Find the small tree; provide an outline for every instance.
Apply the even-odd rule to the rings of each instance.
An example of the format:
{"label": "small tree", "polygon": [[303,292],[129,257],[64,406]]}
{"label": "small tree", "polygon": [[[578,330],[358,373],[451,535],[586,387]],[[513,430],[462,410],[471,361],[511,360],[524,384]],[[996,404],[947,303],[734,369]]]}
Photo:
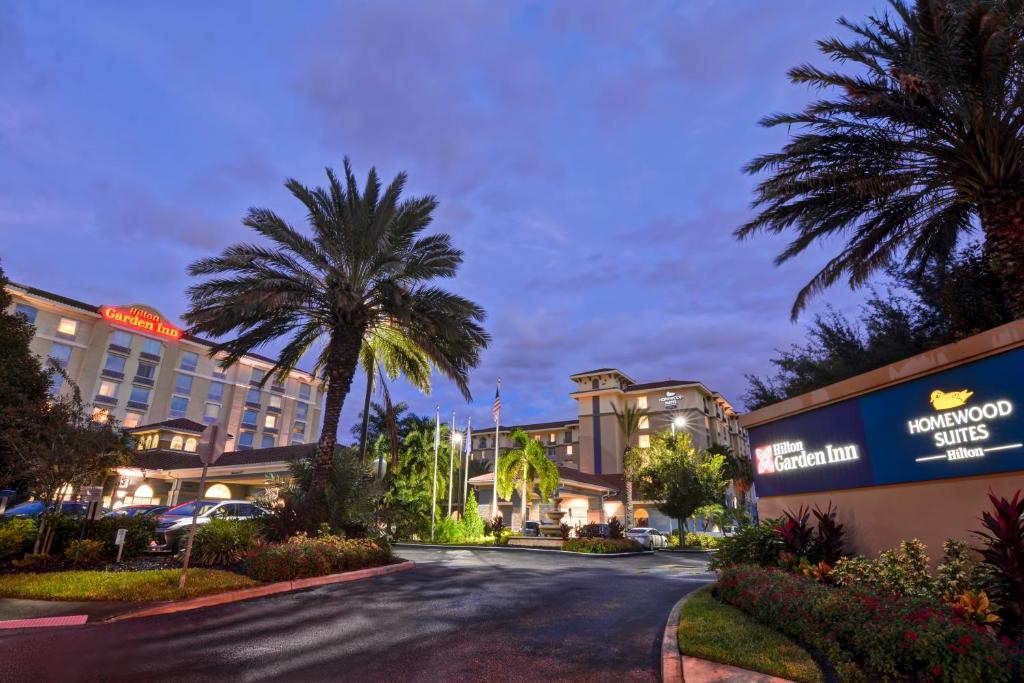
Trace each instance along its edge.
{"label": "small tree", "polygon": [[724,456],[724,474],[731,482],[735,498],[735,508],[745,508],[746,500],[746,495],[753,483],[753,475],[752,464],[749,458],[737,454],[729,447],[715,444],[706,449],[709,454],[716,454]]}
{"label": "small tree", "polygon": [[703,505],[720,502],[729,483],[724,473],[724,456],[696,450],[688,433],[683,432],[675,436],[664,432],[653,436],[649,451],[649,464],[639,473],[640,489],[644,497],[660,501],[657,507],[662,512],[678,520],[682,531],[683,520],[692,517],[696,509]]}
{"label": "small tree", "polygon": [[625,525],[627,529],[634,526],[633,486],[634,481],[642,466],[643,458],[642,454],[636,452],[632,445],[633,438],[639,430],[642,420],[648,416],[647,410],[634,406],[630,406],[627,402],[621,413],[613,405],[612,407],[619,427],[623,434],[625,445],[623,456],[624,491]]}
{"label": "small tree", "polygon": [[480,515],[476,496],[474,491],[471,488],[468,495],[462,522],[465,530],[465,534],[468,540],[478,540],[484,536],[484,521]]}
{"label": "small tree", "polygon": [[531,438],[522,430],[517,429],[512,433],[511,440],[517,446],[502,456],[497,473],[497,486],[499,495],[506,500],[511,500],[514,492],[519,488],[521,497],[521,524],[526,522],[528,497],[536,482],[542,500],[548,500],[559,485],[560,479],[556,465],[548,459],[543,448],[537,440]]}

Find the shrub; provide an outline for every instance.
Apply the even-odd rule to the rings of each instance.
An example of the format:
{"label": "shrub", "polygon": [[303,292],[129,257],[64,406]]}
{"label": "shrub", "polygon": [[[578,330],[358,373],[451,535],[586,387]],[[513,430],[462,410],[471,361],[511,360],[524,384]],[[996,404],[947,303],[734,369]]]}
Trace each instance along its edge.
{"label": "shrub", "polygon": [[616,517],[612,517],[607,523],[608,529],[608,538],[613,539],[620,539],[624,537],[625,528],[621,522]]}
{"label": "shrub", "polygon": [[102,540],[88,539],[76,539],[68,543],[64,551],[65,558],[70,561],[76,561],[86,564],[91,564],[99,562],[103,558],[104,552],[104,544]]}
{"label": "shrub", "polygon": [[454,544],[464,542],[465,538],[465,533],[462,525],[457,519],[447,516],[440,519],[435,528],[434,540],[440,543]]}
{"label": "shrub", "polygon": [[215,518],[206,524],[197,527],[193,544],[191,560],[195,565],[202,566],[230,565],[240,562],[252,548],[264,540],[263,520],[257,519],[232,520]]}
{"label": "shrub", "polygon": [[475,492],[471,489],[469,492],[465,506],[465,511],[462,522],[467,539],[476,541],[482,538],[485,533],[485,524],[479,513],[479,509]]}
{"label": "shrub", "polygon": [[813,559],[824,562],[833,567],[845,554],[845,545],[844,538],[845,534],[844,525],[836,522],[837,512],[830,501],[826,510],[822,511],[819,507],[815,506],[813,513],[818,522],[817,526]]}
{"label": "shrub", "polygon": [[0,563],[19,558],[32,550],[38,527],[34,519],[28,518],[11,518],[0,522]]}
{"label": "shrub", "polygon": [[585,524],[577,523],[575,527],[575,532],[576,538],[603,538],[602,532],[600,524],[593,522]]}
{"label": "shrub", "polygon": [[924,544],[916,539],[909,541],[902,541],[898,549],[884,551],[874,560],[862,557],[846,558],[839,561],[832,570],[832,575],[836,582],[844,586],[865,585],[901,596],[922,596],[937,597],[941,595],[936,582],[930,576],[928,566],[929,562]]}
{"label": "shrub", "polygon": [[[123,528],[127,531],[122,557],[126,559],[136,557],[144,552],[154,536],[157,520],[151,517],[137,516],[133,517],[107,517],[89,522],[86,529],[86,538],[102,541],[104,546],[103,555],[108,558],[116,558],[117,550],[115,542],[118,529]],[[61,553],[70,543],[78,538],[81,532],[82,518],[77,516],[61,515],[55,523],[54,541],[51,550],[55,553]]]}
{"label": "shrub", "polygon": [[862,679],[864,674],[872,678],[917,680],[920,675],[943,681],[1008,681],[1014,679],[1013,667],[1019,667],[1019,653],[1008,640],[999,641],[982,626],[959,618],[952,608],[933,598],[899,596],[865,585],[834,587],[817,583],[812,579],[772,568],[738,565],[723,570],[717,587],[720,597],[766,624],[821,652],[845,679]]}
{"label": "shrub", "polygon": [[299,579],[387,564],[391,558],[391,548],[385,541],[370,539],[347,539],[329,535],[312,538],[300,534],[284,543],[262,543],[251,549],[246,558],[246,573],[257,580],[267,582]]}
{"label": "shrub", "polygon": [[775,566],[778,562],[779,554],[785,547],[775,531],[778,524],[778,520],[766,520],[758,524],[739,529],[734,535],[722,538],[716,557],[711,560],[710,567],[716,570],[736,564],[753,564],[763,566]]}
{"label": "shrub", "polygon": [[810,523],[810,510],[805,506],[801,505],[796,513],[785,511],[782,520],[776,527],[776,533],[782,541],[787,551],[798,557],[810,557],[814,540],[814,530]]}
{"label": "shrub", "polygon": [[642,551],[643,547],[635,541],[628,539],[582,538],[577,538],[562,542],[562,550],[585,553],[601,554]]}
{"label": "shrub", "polygon": [[713,536],[706,534],[691,532],[687,532],[685,536],[685,547],[706,550],[716,549],[721,546],[724,537]]}
{"label": "shrub", "polygon": [[560,525],[560,532],[562,540],[565,541],[569,540],[571,537],[572,528],[569,524],[562,522]]}
{"label": "shrub", "polygon": [[1021,491],[1017,491],[1012,500],[989,495],[994,510],[984,512],[981,518],[986,531],[976,532],[986,545],[979,551],[986,567],[990,569],[993,577],[992,596],[1002,607],[1001,613],[1009,629],[1024,629],[1024,499]]}
{"label": "shrub", "polygon": [[485,534],[493,535],[495,540],[495,544],[502,544],[501,540],[504,529],[504,522],[502,516],[499,515],[492,518],[485,523]]}

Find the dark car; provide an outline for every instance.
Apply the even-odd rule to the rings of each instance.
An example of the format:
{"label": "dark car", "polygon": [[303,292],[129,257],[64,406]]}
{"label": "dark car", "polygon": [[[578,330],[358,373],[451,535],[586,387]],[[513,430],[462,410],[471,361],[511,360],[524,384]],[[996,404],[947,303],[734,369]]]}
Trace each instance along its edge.
{"label": "dark car", "polygon": [[177,552],[185,539],[198,505],[197,525],[205,524],[214,519],[247,519],[265,516],[269,512],[246,500],[219,500],[210,500],[192,501],[178,505],[167,510],[160,516],[156,532],[157,548]]}
{"label": "dark car", "polygon": [[536,521],[526,521],[523,526],[523,536],[540,536],[540,522]]}
{"label": "dark car", "polygon": [[151,517],[159,515],[170,509],[170,506],[160,505],[131,505],[118,508],[111,511],[104,515],[106,517],[133,517],[137,516],[146,517]]}
{"label": "dark car", "polygon": [[[38,518],[42,513],[44,509],[44,505],[42,501],[35,500],[23,503],[7,509],[4,513],[4,517],[23,518]],[[78,502],[64,502],[60,504],[61,513],[71,515],[82,515],[86,514],[87,504]]]}

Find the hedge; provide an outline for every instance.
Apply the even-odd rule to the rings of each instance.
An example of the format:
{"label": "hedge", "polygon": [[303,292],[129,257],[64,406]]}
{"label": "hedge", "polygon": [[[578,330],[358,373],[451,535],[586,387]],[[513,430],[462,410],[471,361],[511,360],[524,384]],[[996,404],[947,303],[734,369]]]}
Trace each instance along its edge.
{"label": "hedge", "polygon": [[246,558],[246,573],[254,579],[266,582],[300,579],[388,564],[392,558],[391,548],[384,540],[360,539],[346,539],[334,536],[319,536],[313,538],[299,535],[284,543],[263,543],[250,550]]}
{"label": "hedge", "polygon": [[645,549],[638,543],[629,539],[585,538],[577,538],[562,542],[562,550],[575,552],[599,554],[605,554],[641,551]]}

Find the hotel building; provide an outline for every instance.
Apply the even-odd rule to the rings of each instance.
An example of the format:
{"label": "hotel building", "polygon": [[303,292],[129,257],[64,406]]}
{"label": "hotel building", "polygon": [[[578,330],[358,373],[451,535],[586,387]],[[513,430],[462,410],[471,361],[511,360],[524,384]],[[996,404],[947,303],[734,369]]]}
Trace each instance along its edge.
{"label": "hotel building", "polygon": [[[6,288],[13,298],[12,312],[26,317],[36,328],[31,348],[38,357],[55,361],[78,387],[96,419],[116,418],[137,437],[137,471],[128,473],[129,480],[180,479],[172,470],[189,475],[202,467],[196,452],[205,426],[216,425],[230,436],[216,468],[221,470],[236,460],[245,461],[247,467],[235,466],[226,476],[254,475],[250,471],[262,457],[270,469],[287,470],[287,448],[317,440],[319,433],[324,384],[308,373],[295,370],[283,382],[274,378],[260,385],[273,365],[273,359],[254,354],[247,355],[229,369],[220,367],[219,358],[209,356],[212,342],[187,334],[150,306],[140,305],[94,305],[28,286],[12,284]],[[129,490],[123,502],[174,502],[158,486],[147,483],[140,496]],[[68,391],[59,376],[53,392]],[[257,476],[246,479],[255,484]]]}

